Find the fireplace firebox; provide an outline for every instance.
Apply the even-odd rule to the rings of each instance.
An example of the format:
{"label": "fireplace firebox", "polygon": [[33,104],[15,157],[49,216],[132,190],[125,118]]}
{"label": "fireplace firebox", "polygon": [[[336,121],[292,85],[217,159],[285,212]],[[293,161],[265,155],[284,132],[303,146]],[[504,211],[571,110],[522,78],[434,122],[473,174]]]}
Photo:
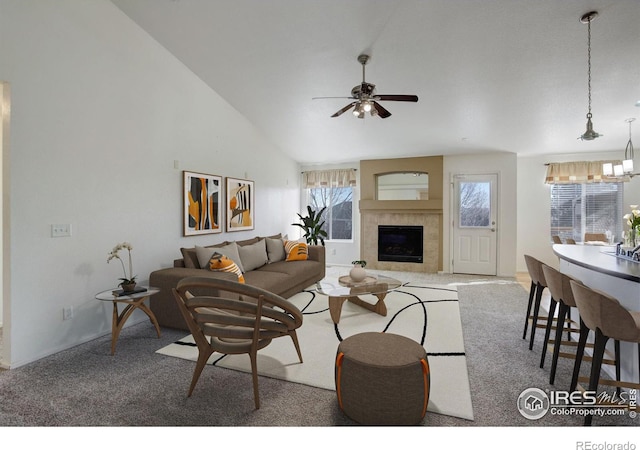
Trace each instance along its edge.
{"label": "fireplace firebox", "polygon": [[423,226],[398,226],[378,225],[378,261],[387,261],[400,262],[419,263],[423,262]]}

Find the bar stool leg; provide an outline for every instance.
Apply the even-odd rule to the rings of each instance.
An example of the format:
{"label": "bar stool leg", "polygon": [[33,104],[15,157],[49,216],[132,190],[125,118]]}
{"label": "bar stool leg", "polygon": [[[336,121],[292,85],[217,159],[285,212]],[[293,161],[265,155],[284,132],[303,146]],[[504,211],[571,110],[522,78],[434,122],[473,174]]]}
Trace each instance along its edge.
{"label": "bar stool leg", "polygon": [[552,385],[554,384],[561,344],[562,338],[562,334],[564,325],[565,317],[569,308],[564,302],[560,302],[558,315],[557,326],[554,345],[553,349],[552,364],[550,372],[550,379],[549,383]]}
{"label": "bar stool leg", "polygon": [[545,287],[539,284],[537,286],[534,307],[533,313],[532,315],[531,334],[529,346],[529,350],[532,350],[537,326],[537,323],[540,306],[542,294]]}
{"label": "bar stool leg", "polygon": [[[595,339],[593,351],[593,355],[589,385],[588,391],[596,392],[598,385],[605,346],[609,338],[603,335],[599,328],[595,330]],[[585,415],[584,426],[591,426],[593,416],[592,414]]]}
{"label": "bar stool leg", "polygon": [[[615,363],[616,381],[621,381],[621,372],[620,365],[621,361],[620,356],[620,341],[615,339],[614,343]],[[617,393],[619,397],[621,393],[621,387],[617,385],[616,389],[616,393]]]}
{"label": "bar stool leg", "polygon": [[[553,324],[553,320],[557,303],[552,297],[550,301],[549,313],[546,326],[544,340],[541,357],[540,364],[540,368],[543,368],[547,351],[548,342]],[[557,327],[560,327],[560,324],[558,320]],[[557,331],[556,334],[557,337]]]}
{"label": "bar stool leg", "polygon": [[581,363],[583,357],[589,330],[581,318],[580,323],[580,334],[578,344],[576,351],[575,359],[574,368],[572,379],[570,387],[570,392],[575,391],[577,387]]}
{"label": "bar stool leg", "polygon": [[532,281],[531,284],[528,302],[526,314],[525,321],[524,329],[522,339],[526,338],[529,322],[529,316],[530,316],[534,298],[537,288],[537,284]]}

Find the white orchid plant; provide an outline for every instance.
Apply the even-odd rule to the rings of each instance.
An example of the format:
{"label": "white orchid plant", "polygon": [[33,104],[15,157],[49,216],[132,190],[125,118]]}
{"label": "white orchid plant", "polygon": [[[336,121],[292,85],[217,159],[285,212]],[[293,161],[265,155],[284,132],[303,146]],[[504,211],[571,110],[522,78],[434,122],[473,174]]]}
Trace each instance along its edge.
{"label": "white orchid plant", "polygon": [[[133,275],[132,264],[131,251],[133,248],[130,243],[124,242],[115,246],[109,254],[108,256],[107,263],[109,263],[112,259],[116,259],[120,260],[124,274],[124,277],[120,278],[121,282],[118,286],[120,286],[135,283],[136,281],[136,276]],[[127,274],[124,263],[122,259],[119,254],[120,250],[127,250],[128,254],[129,276]]]}
{"label": "white orchid plant", "polygon": [[638,205],[630,205],[631,213],[626,214],[622,217],[626,220],[631,231],[636,231],[638,226],[640,226],[640,210],[638,210]]}

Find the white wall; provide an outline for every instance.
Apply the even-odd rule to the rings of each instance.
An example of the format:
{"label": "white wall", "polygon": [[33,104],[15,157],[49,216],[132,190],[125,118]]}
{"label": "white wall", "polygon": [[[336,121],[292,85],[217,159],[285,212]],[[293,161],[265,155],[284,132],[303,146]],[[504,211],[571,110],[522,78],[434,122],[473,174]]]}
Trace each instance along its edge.
{"label": "white wall", "polygon": [[[0,79],[10,83],[12,102],[10,158],[11,308],[5,323],[11,321],[10,367],[15,367],[111,332],[111,305],[94,300],[95,293],[113,287],[122,273],[119,264],[107,264],[107,254],[117,242],[128,241],[133,244],[134,271],[144,283],[152,270],[170,266],[182,247],[291,231],[299,203],[299,165],[274,148],[249,122],[107,0],[78,1],[0,0]],[[256,230],[185,238],[182,234],[182,170],[253,179],[256,187]],[[73,236],[66,238],[50,238],[50,224],[71,223]],[[61,319],[64,306],[73,306],[75,318],[65,321]]]}
{"label": "white wall", "polygon": [[[553,162],[586,161],[593,161],[609,159],[621,159],[624,153],[622,148],[620,151],[612,152],[550,155],[527,157],[518,157],[518,199],[517,203],[518,227],[517,272],[527,272],[524,255],[528,254],[553,267],[558,268],[558,258],[553,254],[550,236],[550,186],[545,184],[546,168],[545,164]],[[624,184],[624,213],[628,212],[628,204],[640,204],[640,180],[634,178],[629,182]]]}
{"label": "white wall", "polygon": [[497,239],[498,243],[497,276],[511,277],[515,275],[516,224],[516,188],[518,175],[517,170],[517,156],[513,153],[491,153],[489,154],[472,154],[457,156],[445,156],[443,163],[443,217],[443,272],[451,272],[452,233],[451,226],[454,211],[452,206],[453,176],[460,174],[498,174],[498,218]]}

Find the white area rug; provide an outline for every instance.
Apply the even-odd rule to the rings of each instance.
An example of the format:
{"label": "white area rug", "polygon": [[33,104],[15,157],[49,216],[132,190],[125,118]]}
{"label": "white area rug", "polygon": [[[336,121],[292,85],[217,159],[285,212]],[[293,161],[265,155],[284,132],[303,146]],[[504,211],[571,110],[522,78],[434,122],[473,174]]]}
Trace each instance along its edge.
{"label": "white area rug", "polygon": [[[359,333],[369,331],[389,332],[406,336],[423,345],[427,352],[431,375],[431,386],[428,411],[473,420],[473,413],[456,286],[406,283],[397,290],[388,294],[385,300],[388,310],[386,318],[348,302],[344,302],[340,323],[335,327],[329,315],[327,297],[317,293],[311,288],[288,299],[304,312],[303,324],[298,333],[304,363],[299,363],[293,342],[286,337],[276,339],[258,353],[258,370],[261,375],[335,391],[334,376],[334,361],[340,340]],[[189,335],[179,341],[156,351],[161,354],[196,361],[198,349],[193,345],[193,338]],[[208,364],[251,373],[248,355],[227,355],[213,354]],[[372,296],[362,296],[364,300],[374,303],[377,299]]]}

